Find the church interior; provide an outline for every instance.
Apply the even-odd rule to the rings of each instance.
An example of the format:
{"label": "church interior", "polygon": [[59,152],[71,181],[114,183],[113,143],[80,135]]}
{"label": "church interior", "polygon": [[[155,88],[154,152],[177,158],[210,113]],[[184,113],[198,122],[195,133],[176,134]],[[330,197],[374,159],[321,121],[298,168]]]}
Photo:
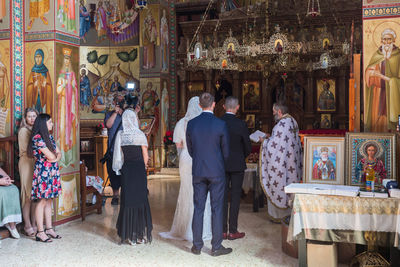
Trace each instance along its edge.
{"label": "church interior", "polygon": [[[155,266],[400,266],[400,191],[399,186],[400,130],[400,2],[395,0],[53,0],[0,0],[0,167],[12,178],[13,184],[21,190],[19,129],[24,125],[26,107],[49,114],[54,124],[52,134],[60,151],[59,168],[62,193],[51,201],[53,226],[63,238],[46,245],[24,234],[24,221],[16,226],[22,237],[16,240],[5,225],[8,221],[0,221],[0,265],[7,263],[11,266],[41,266],[45,265],[80,266],[132,265]],[[259,131],[274,136],[276,123],[274,103],[282,103],[296,124],[295,130],[301,143],[300,187],[285,187],[291,215],[276,219],[270,217],[268,210],[273,203],[268,180],[263,175],[266,148],[256,140],[252,140],[243,182],[238,226],[247,236],[237,240],[224,240],[222,244],[233,248],[233,253],[219,258],[210,257],[211,243],[207,240],[201,256],[191,255],[191,241],[166,239],[158,234],[169,230],[173,221],[180,187],[180,151],[173,141],[175,125],[186,115],[189,100],[206,92],[215,97],[214,116],[221,117],[225,114],[224,103],[229,96],[238,99],[239,108],[235,116],[245,122],[249,134]],[[104,118],[118,106],[125,106],[133,99],[137,100],[139,128],[147,137],[149,160],[146,172],[153,227],[153,242],[133,247],[118,245],[116,225],[119,207],[111,203],[114,199],[106,164],[100,162],[108,150],[110,128]],[[370,174],[377,177],[371,188]],[[0,210],[4,204],[0,189]],[[331,165],[322,160],[324,152]],[[372,145],[374,156],[367,151]]]}

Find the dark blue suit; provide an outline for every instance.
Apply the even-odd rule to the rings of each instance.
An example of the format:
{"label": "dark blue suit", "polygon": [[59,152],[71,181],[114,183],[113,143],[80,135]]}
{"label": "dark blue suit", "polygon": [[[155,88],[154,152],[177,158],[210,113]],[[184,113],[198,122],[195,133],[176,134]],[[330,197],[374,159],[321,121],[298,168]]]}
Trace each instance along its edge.
{"label": "dark blue suit", "polygon": [[212,218],[212,231],[213,237],[211,242],[213,251],[220,249],[223,237],[223,211],[224,199],[225,177],[225,169],[224,162],[228,159],[229,153],[229,139],[227,127],[224,121],[217,118],[210,112],[203,112],[202,114],[188,122],[186,137],[188,151],[193,160],[192,169],[193,182],[194,195],[193,193],[194,211],[192,224],[193,236],[193,244],[196,249],[201,249],[204,244],[202,239],[204,210],[208,191],[210,191]]}

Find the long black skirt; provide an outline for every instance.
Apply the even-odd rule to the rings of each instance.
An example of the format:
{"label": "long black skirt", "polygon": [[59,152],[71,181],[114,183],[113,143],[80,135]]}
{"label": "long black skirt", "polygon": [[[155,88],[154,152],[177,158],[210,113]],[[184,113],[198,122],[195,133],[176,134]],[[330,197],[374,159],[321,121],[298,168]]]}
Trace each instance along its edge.
{"label": "long black skirt", "polygon": [[[150,206],[148,200],[147,177],[143,159],[141,156],[141,148],[140,151],[140,157],[133,158],[134,160],[125,160],[124,164],[121,171],[122,172],[121,195],[120,209],[116,226],[118,234],[122,241],[124,241],[128,239],[134,242],[146,238],[147,242],[151,242],[152,238],[151,231],[152,233],[152,222]],[[122,147],[124,152],[124,158],[126,159],[126,151],[125,147]]]}

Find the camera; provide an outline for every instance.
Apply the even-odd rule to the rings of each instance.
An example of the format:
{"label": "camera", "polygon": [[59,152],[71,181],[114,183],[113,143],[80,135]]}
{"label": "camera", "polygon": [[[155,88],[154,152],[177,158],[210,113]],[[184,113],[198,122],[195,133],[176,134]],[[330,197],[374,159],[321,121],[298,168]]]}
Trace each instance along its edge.
{"label": "camera", "polygon": [[133,96],[130,94],[126,94],[123,99],[122,99],[116,103],[116,106],[118,106],[122,109],[124,110],[130,108],[135,109],[137,104],[138,104],[138,98],[137,96]]}

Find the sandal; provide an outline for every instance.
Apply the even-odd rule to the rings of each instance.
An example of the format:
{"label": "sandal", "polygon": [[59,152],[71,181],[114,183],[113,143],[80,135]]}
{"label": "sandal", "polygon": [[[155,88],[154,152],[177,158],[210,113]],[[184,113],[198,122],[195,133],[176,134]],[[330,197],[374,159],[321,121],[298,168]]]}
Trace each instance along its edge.
{"label": "sandal", "polygon": [[34,237],[35,236],[35,232],[33,228],[34,227],[26,228],[24,227],[24,232],[26,236],[30,237]]}
{"label": "sandal", "polygon": [[38,234],[42,232],[45,232],[43,231],[38,231],[35,236],[36,237],[36,241],[45,242],[43,243],[48,243],[52,242],[51,238],[49,236],[48,238],[44,240],[38,237]]}
{"label": "sandal", "polygon": [[47,228],[46,230],[45,228],[45,233],[49,236],[54,239],[61,239],[62,237],[60,235],[56,234],[56,236],[55,236],[46,232],[49,230],[52,230],[54,228]]}

